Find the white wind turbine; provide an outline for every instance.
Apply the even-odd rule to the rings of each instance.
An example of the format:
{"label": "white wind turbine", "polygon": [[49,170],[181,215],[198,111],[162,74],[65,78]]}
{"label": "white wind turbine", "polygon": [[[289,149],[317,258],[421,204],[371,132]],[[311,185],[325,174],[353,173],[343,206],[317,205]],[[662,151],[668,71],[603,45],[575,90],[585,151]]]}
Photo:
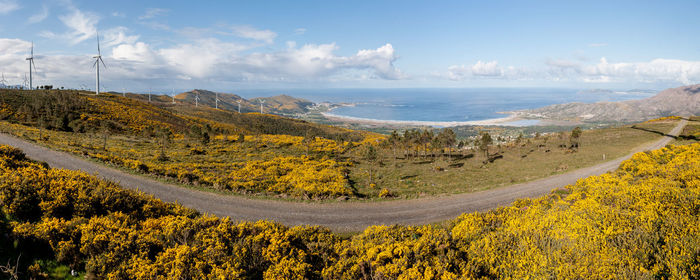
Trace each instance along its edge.
{"label": "white wind turbine", "polygon": [[36,72],[35,62],[34,64],[33,45],[33,41],[32,44],[30,53],[30,57],[26,58],[27,61],[29,61],[29,86],[30,90],[33,89],[33,82],[32,67]]}
{"label": "white wind turbine", "polygon": [[100,89],[100,61],[105,68],[106,68],[106,66],[103,60],[102,60],[99,41],[99,33],[96,33],[97,41],[97,45],[98,55],[92,57],[96,59],[93,65],[96,69],[96,90],[95,88],[96,95],[99,95]]}
{"label": "white wind turbine", "polygon": [[260,101],[260,113],[263,114],[263,105],[265,102],[265,100],[263,99],[258,100]]}
{"label": "white wind turbine", "polygon": [[173,87],[172,92],[172,104],[173,104],[177,103],[175,101],[175,92]]}
{"label": "white wind turbine", "polygon": [[27,88],[29,85],[29,84],[26,73],[25,71],[24,78],[22,84],[22,88],[23,90]]}
{"label": "white wind turbine", "polygon": [[218,109],[219,98],[218,97],[218,92],[214,93],[216,94],[215,101],[215,108]]}
{"label": "white wind turbine", "polygon": [[198,103],[200,99],[199,97],[199,93],[197,92],[196,91],[195,97],[196,107],[198,107]]}
{"label": "white wind turbine", "polygon": [[238,104],[238,113],[241,113],[241,104],[242,100],[240,99],[236,101]]}
{"label": "white wind turbine", "polygon": [[4,71],[2,74],[2,79],[0,80],[0,84],[2,87],[3,88],[7,88],[7,83],[9,82],[5,79],[4,75]]}

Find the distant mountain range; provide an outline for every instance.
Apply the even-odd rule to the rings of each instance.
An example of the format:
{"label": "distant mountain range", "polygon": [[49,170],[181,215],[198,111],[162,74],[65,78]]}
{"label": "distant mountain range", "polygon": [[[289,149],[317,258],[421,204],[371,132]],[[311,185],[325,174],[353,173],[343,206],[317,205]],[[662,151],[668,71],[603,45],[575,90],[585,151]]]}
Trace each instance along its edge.
{"label": "distant mountain range", "polygon": [[700,84],[669,89],[660,92],[654,96],[645,99],[615,102],[581,103],[572,103],[552,105],[536,109],[513,112],[520,117],[531,119],[564,120],[568,121],[604,123],[615,122],[636,122],[661,117],[676,115],[700,115]]}
{"label": "distant mountain range", "polygon": [[[313,106],[313,102],[303,99],[293,97],[286,95],[281,95],[270,97],[261,97],[249,99],[245,99],[238,95],[229,93],[218,93],[219,103],[219,108],[225,110],[238,112],[238,101],[241,100],[241,112],[260,112],[260,99],[264,100],[263,109],[263,113],[268,113],[284,115],[290,115],[304,113],[308,111],[308,107]],[[199,104],[214,108],[216,105],[216,92],[206,90],[197,89],[182,93],[175,96],[178,101],[195,104],[195,97],[199,94]]]}

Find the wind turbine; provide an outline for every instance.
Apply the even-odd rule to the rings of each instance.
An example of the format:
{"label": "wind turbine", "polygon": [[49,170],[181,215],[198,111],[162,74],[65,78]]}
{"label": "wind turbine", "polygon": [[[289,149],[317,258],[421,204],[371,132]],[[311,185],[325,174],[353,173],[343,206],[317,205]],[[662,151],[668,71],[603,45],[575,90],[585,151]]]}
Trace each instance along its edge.
{"label": "wind turbine", "polygon": [[172,92],[172,104],[173,104],[177,103],[175,101],[175,92],[173,87]]}
{"label": "wind turbine", "polygon": [[29,84],[26,73],[25,71],[24,78],[22,85],[22,88],[25,89],[29,86]]}
{"label": "wind turbine", "polygon": [[198,103],[200,99],[199,97],[199,93],[197,92],[195,96],[196,107],[198,107]]}
{"label": "wind turbine", "polygon": [[1,84],[3,88],[7,88],[7,84],[8,82],[9,81],[5,80],[4,73],[3,71],[2,75],[2,79],[0,81],[0,86]]}
{"label": "wind turbine", "polygon": [[237,99],[238,107],[238,113],[241,113],[241,104],[242,100],[240,98],[238,101]]}
{"label": "wind turbine", "polygon": [[215,101],[215,108],[218,109],[218,103],[219,101],[218,96],[218,92],[214,93],[216,94]]}
{"label": "wind turbine", "polygon": [[263,99],[258,100],[260,101],[260,113],[263,114],[263,105],[265,102],[265,100]]}
{"label": "wind turbine", "polygon": [[149,90],[148,97],[150,103],[151,101],[151,88],[149,88]]}
{"label": "wind turbine", "polygon": [[30,54],[30,57],[26,58],[27,61],[29,61],[29,74],[30,72],[29,79],[29,86],[30,90],[33,89],[33,85],[32,68],[33,67],[36,72],[35,62],[34,64],[33,47],[33,42],[32,42]]}
{"label": "wind turbine", "polygon": [[125,97],[125,95],[126,89],[124,88],[122,88],[122,96]]}
{"label": "wind turbine", "polygon": [[99,95],[100,87],[100,61],[105,68],[106,68],[106,66],[103,60],[102,60],[99,41],[99,33],[96,33],[97,41],[97,45],[98,55],[92,57],[95,58],[95,62],[92,66],[96,68],[96,90],[95,88],[96,95]]}

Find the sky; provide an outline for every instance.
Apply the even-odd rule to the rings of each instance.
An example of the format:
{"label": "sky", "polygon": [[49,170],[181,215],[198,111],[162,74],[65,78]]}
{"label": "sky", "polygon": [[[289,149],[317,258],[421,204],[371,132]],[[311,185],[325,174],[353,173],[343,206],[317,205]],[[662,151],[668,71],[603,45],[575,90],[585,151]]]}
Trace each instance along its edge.
{"label": "sky", "polygon": [[319,1],[156,1],[0,0],[0,70],[9,84],[21,84],[28,70],[27,58],[33,42],[36,68],[35,83],[74,88],[95,88],[94,57],[97,53],[96,35],[99,31],[102,56],[107,68],[100,71],[103,90],[161,91],[199,88],[231,92],[237,89],[263,89],[306,88],[519,87],[641,89],[658,89],[700,83],[700,39],[698,35],[700,1]]}

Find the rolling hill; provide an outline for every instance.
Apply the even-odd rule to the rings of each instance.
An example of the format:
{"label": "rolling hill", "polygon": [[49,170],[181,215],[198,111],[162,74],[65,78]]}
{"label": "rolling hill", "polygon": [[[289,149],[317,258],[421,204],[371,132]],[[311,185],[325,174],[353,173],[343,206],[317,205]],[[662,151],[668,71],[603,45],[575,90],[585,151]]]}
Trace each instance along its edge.
{"label": "rolling hill", "polygon": [[604,123],[624,122],[628,123],[675,115],[681,116],[696,115],[700,114],[700,84],[668,89],[660,92],[656,95],[645,99],[616,102],[578,103],[557,104],[536,109],[514,112],[521,117],[531,119],[566,120],[579,122]]}
{"label": "rolling hill", "polygon": [[[260,100],[264,100],[263,112],[266,113],[285,115],[297,114],[306,112],[308,107],[313,105],[313,102],[307,100],[296,98],[286,95],[281,95],[270,97],[262,97],[250,99],[246,99],[238,95],[229,93],[218,93],[219,97],[219,109],[238,112],[238,101],[241,101],[241,113],[252,112],[260,112]],[[191,104],[195,104],[195,97],[199,94],[199,104],[211,107],[215,107],[216,103],[216,92],[206,90],[197,89],[182,93],[175,96],[177,100]]]}

